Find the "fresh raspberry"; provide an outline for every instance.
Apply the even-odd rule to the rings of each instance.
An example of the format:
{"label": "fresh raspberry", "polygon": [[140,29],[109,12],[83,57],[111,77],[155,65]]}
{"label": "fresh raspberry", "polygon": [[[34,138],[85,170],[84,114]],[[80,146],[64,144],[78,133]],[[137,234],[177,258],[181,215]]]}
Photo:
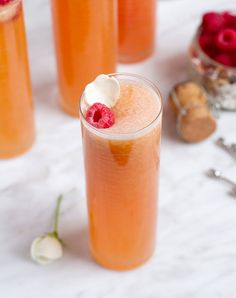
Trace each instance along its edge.
{"label": "fresh raspberry", "polygon": [[215,58],[215,59],[217,62],[227,66],[233,66],[234,64],[233,58],[232,55],[228,54],[220,53],[222,54],[217,55]]}
{"label": "fresh raspberry", "polygon": [[236,30],[228,28],[224,29],[222,29],[218,34],[216,38],[216,44],[219,49],[226,52],[232,52],[236,50]]}
{"label": "fresh raspberry", "polygon": [[217,32],[223,28],[224,26],[225,21],[223,15],[215,12],[209,12],[204,14],[202,20],[202,24],[203,30],[210,33],[213,33]]}
{"label": "fresh raspberry", "polygon": [[199,44],[201,48],[203,51],[204,52],[213,59],[214,59],[215,55],[217,54],[218,50],[214,45],[215,38],[215,34],[207,33],[203,31],[200,35],[199,38]]}
{"label": "fresh raspberry", "polygon": [[202,49],[204,49],[208,47],[210,44],[211,46],[212,41],[212,37],[211,34],[208,34],[204,32],[202,32],[199,37],[199,43]]}
{"label": "fresh raspberry", "polygon": [[0,5],[5,5],[14,0],[0,0]]}
{"label": "fresh raspberry", "polygon": [[210,58],[214,60],[217,54],[218,54],[217,50],[213,47],[209,47],[204,50],[204,51]]}
{"label": "fresh raspberry", "polygon": [[89,108],[86,114],[86,119],[88,122],[88,123],[97,128],[108,128],[112,126],[115,122],[115,118],[113,113],[106,105],[99,103],[95,103]]}
{"label": "fresh raspberry", "polygon": [[235,67],[236,67],[236,54],[234,54],[236,53],[232,54],[232,59],[233,61],[232,66]]}
{"label": "fresh raspberry", "polygon": [[224,17],[225,23],[225,27],[232,28],[236,29],[236,15],[233,15],[232,13],[225,11],[227,12],[225,12],[221,15]]}

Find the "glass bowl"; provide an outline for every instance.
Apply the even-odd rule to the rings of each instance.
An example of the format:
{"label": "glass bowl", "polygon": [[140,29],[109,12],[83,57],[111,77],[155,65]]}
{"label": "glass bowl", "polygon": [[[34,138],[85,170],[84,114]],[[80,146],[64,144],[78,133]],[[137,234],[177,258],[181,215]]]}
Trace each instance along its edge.
{"label": "glass bowl", "polygon": [[227,110],[236,110],[236,67],[230,67],[219,63],[214,60],[204,53],[200,46],[198,41],[199,37],[200,29],[198,29],[190,45],[188,52],[188,69],[191,79],[200,84],[205,88],[208,94],[209,98],[210,104],[216,107]]}

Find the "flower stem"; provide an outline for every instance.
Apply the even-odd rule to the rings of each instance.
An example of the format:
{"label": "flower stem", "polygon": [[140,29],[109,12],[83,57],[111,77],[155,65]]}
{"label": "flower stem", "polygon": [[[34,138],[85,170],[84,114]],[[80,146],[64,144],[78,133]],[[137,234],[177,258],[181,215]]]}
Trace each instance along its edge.
{"label": "flower stem", "polygon": [[60,195],[57,200],[57,204],[55,210],[54,217],[53,228],[53,232],[56,236],[57,238],[58,236],[58,228],[60,215],[60,211],[61,203],[63,199],[63,195]]}

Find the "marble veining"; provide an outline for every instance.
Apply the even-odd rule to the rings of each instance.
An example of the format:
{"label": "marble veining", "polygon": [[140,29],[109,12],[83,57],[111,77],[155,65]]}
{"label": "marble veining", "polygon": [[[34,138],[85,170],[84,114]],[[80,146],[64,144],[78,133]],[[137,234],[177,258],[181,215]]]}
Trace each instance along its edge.
{"label": "marble veining", "polygon": [[[236,230],[235,225],[236,201],[227,194],[227,185],[206,178],[204,172],[210,167],[217,167],[236,181],[236,162],[213,143],[219,136],[223,136],[229,141],[236,141],[236,113],[222,113],[218,122],[218,130],[211,138],[201,144],[191,145],[180,142],[176,134],[173,116],[165,109],[162,147],[158,237],[157,249],[152,259],[141,268],[127,272],[115,272],[104,269],[95,264],[89,254],[87,244],[86,208],[80,125],[78,119],[73,119],[61,112],[57,103],[57,92],[55,62],[53,51],[49,1],[43,0],[24,0],[25,12],[36,114],[37,132],[37,140],[31,151],[19,158],[0,162],[0,297],[15,298],[153,298],[236,298]],[[162,0],[159,4],[157,51],[153,57],[143,63],[119,66],[119,71],[142,74],[158,84],[165,99],[172,85],[186,78],[185,63],[186,49],[202,13],[207,10],[228,9],[236,10],[236,2],[232,0],[174,0],[170,1]],[[53,209],[57,196],[61,193],[65,194],[60,230],[67,248],[63,259],[44,268],[35,264],[29,259],[29,247],[33,238],[50,230]]]}

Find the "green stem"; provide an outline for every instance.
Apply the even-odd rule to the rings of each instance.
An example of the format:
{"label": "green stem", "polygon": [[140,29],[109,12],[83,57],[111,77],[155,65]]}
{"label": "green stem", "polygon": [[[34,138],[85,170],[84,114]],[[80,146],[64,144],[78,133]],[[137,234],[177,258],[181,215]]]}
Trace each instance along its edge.
{"label": "green stem", "polygon": [[60,195],[57,200],[57,204],[55,210],[54,217],[53,228],[53,232],[58,238],[58,227],[59,223],[60,211],[61,203],[63,199],[63,195]]}

